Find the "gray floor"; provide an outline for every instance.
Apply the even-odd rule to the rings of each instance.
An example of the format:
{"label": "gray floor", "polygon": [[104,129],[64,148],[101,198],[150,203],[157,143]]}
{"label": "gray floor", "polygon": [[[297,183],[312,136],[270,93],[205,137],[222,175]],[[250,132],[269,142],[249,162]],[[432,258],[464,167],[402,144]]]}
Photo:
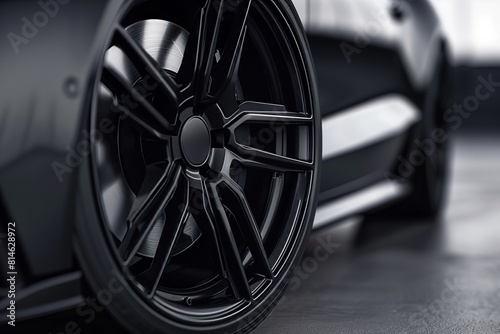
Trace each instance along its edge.
{"label": "gray floor", "polygon": [[[500,333],[500,138],[490,137],[481,138],[469,136],[455,141],[449,203],[443,218],[439,222],[371,221],[351,220],[313,235],[301,267],[302,275],[296,279],[285,296],[285,300],[255,333],[397,333]],[[324,252],[317,258],[314,251],[326,241],[338,244],[338,249],[325,260]]]}
{"label": "gray floor", "polygon": [[[262,334],[374,333],[388,334],[421,333],[476,333],[481,334],[500,333],[500,138],[471,136],[456,141],[453,157],[453,172],[448,206],[442,220],[437,222],[373,221],[351,220],[313,234],[300,268],[301,273],[294,278],[283,301],[255,333]],[[43,323],[31,323],[33,330],[19,326],[19,332],[60,332],[67,321],[75,317],[75,310],[45,319]],[[100,317],[90,325],[81,327],[83,333],[123,333],[105,317]],[[329,250],[323,245],[334,244]]]}

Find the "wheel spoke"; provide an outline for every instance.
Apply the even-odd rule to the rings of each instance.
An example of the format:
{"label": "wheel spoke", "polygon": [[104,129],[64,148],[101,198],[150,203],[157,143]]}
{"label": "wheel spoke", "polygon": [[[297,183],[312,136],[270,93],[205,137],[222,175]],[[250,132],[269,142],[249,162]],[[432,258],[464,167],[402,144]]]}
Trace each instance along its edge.
{"label": "wheel spoke", "polygon": [[227,187],[227,191],[224,197],[224,202],[235,217],[236,220],[244,235],[246,243],[253,257],[256,267],[260,274],[272,280],[273,275],[265,249],[263,245],[261,235],[258,228],[253,214],[246,197],[243,191],[238,184],[228,177],[224,177],[222,181],[222,187]]}
{"label": "wheel spoke", "polygon": [[135,279],[142,283],[146,293],[150,297],[152,297],[157,289],[159,283],[165,268],[171,258],[173,250],[183,230],[188,218],[189,214],[188,210],[189,206],[189,193],[187,185],[186,183],[183,187],[177,187],[176,195],[179,197],[179,201],[183,204],[180,207],[175,205],[176,201],[171,201],[167,206],[167,214],[166,219],[160,239],[152,262],[150,268]]}
{"label": "wheel spoke", "polygon": [[313,126],[313,118],[301,113],[286,111],[285,106],[273,104],[254,102],[246,102],[241,104],[237,111],[227,120],[225,127],[233,133],[239,127],[244,124],[249,123],[264,124],[268,126],[270,130],[276,131],[280,126],[297,125]]}
{"label": "wheel spoke", "polygon": [[224,2],[220,1],[217,5],[213,6],[211,1],[207,1],[206,5],[201,9],[195,21],[194,29],[190,35],[186,48],[185,56],[177,77],[180,82],[184,85],[190,85],[195,95],[195,104],[199,103],[205,95],[208,89],[210,73],[212,67],[216,44]]}
{"label": "wheel spoke", "polygon": [[[251,4],[251,0],[230,1],[226,0],[208,0],[205,6],[201,9],[194,28],[190,36],[186,50],[186,55],[178,75],[179,81],[184,85],[195,85],[190,88],[194,90],[196,104],[218,98],[234,77],[237,70],[246,34],[246,25],[248,13]],[[220,34],[222,25],[224,25],[223,31],[230,32],[224,36]]]}
{"label": "wheel spoke", "polygon": [[243,298],[251,301],[252,296],[240,254],[227,216],[223,205],[219,196],[216,183],[207,181],[203,183],[204,193],[204,201],[208,217],[211,223],[215,228],[223,261],[225,271],[230,282],[234,294],[236,298]]}
{"label": "wheel spoke", "polygon": [[231,143],[230,147],[233,152],[235,159],[242,164],[247,167],[261,169],[274,172],[306,172],[312,170],[313,166],[313,162],[291,158],[242,145]]}
{"label": "wheel spoke", "polygon": [[168,135],[173,134],[174,129],[163,115],[157,110],[133,87],[116,72],[112,67],[105,65],[103,71],[102,82],[108,89],[114,93],[118,101],[119,106],[119,110],[129,117],[154,136],[160,139],[165,139]]}
{"label": "wheel spoke", "polygon": [[222,260],[222,253],[221,249],[215,228],[208,216],[209,209],[203,191],[199,189],[191,189],[191,197],[190,201],[192,205],[190,209],[190,212],[195,220],[201,232],[203,237],[209,246],[207,250],[215,266],[216,271],[220,274],[221,277],[227,278],[227,277]]}
{"label": "wheel spoke", "polygon": [[305,126],[312,128],[314,124],[313,119],[309,116],[299,113],[286,111],[286,108],[282,105],[254,102],[244,102],[238,109],[225,123],[225,129],[229,131],[230,136],[226,147],[234,154],[233,158],[245,166],[255,168],[276,172],[304,172],[312,170],[313,166],[312,161],[308,161],[301,159],[291,158],[280,154],[268,152],[245,144],[238,143],[236,139],[236,130],[241,126],[245,124],[264,124],[272,133],[278,133],[288,126]]}
{"label": "wheel spoke", "polygon": [[206,9],[203,7],[195,18],[193,26],[187,42],[182,63],[176,76],[176,80],[179,84],[181,88],[182,101],[188,97],[193,93],[194,87],[193,83],[195,80],[195,76],[201,60],[199,54],[203,45],[201,35],[202,37],[203,19]]}
{"label": "wheel spoke", "polygon": [[172,78],[160,68],[158,63],[139,45],[134,40],[123,27],[118,26],[116,32],[115,39],[115,43],[130,59],[146,81],[145,77],[149,77],[154,81],[155,85],[152,85],[152,88],[158,88],[164,95],[169,103],[168,108],[173,114],[174,118],[176,118],[178,113],[178,107],[179,103],[178,99],[179,93],[178,86]]}
{"label": "wheel spoke", "polygon": [[240,61],[247,30],[247,19],[252,0],[241,0],[236,4],[232,0],[227,6],[231,15],[231,19],[228,25],[225,27],[229,33],[225,41],[219,40],[217,44],[221,49],[219,56],[216,55],[216,62],[211,73],[212,81],[210,95],[218,99],[229,83],[234,80],[238,69]]}
{"label": "wheel spoke", "polygon": [[175,163],[171,163],[163,174],[159,177],[158,167],[154,166],[149,167],[144,181],[140,191],[134,203],[127,219],[128,230],[119,248],[119,252],[124,262],[124,266],[128,266],[130,262],[136,254],[143,241],[149,233],[156,222],[159,215],[171,200],[181,178],[181,168]]}

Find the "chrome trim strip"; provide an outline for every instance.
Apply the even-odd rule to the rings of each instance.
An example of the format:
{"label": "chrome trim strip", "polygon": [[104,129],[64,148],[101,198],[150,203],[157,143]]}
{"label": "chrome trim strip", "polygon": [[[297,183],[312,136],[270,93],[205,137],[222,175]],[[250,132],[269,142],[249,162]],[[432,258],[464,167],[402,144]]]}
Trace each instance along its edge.
{"label": "chrome trim strip", "polygon": [[391,94],[377,98],[345,110],[322,120],[323,130],[323,161],[346,153],[351,152],[392,137],[402,134],[421,119],[421,114],[418,108],[409,100],[405,97],[400,95]]}
{"label": "chrome trim strip", "polygon": [[403,196],[409,192],[410,186],[394,182],[383,181],[379,183],[367,188],[318,207],[313,225],[313,229],[317,229],[335,221],[351,216],[376,207]]}

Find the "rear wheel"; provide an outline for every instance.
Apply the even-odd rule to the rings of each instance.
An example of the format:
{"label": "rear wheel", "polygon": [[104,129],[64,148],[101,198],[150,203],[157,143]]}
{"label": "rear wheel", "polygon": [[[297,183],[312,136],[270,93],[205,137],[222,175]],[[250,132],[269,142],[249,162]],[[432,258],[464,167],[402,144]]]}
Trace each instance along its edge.
{"label": "rear wheel", "polygon": [[120,13],[102,60],[90,115],[90,130],[106,126],[105,135],[95,141],[91,158],[81,179],[82,189],[77,226],[78,252],[89,281],[97,294],[112,285],[116,290],[107,306],[109,311],[130,330],[140,333],[157,332],[245,332],[255,328],[273,308],[305,247],[314,214],[320,154],[320,128],[310,56],[296,14],[288,1],[228,0],[193,1],[133,1]]}
{"label": "rear wheel", "polygon": [[[405,155],[407,157],[414,153],[426,157],[422,165],[416,167],[410,180],[404,180],[404,182],[411,182],[412,192],[409,197],[392,207],[376,213],[377,218],[381,215],[425,219],[432,219],[438,217],[444,204],[448,177],[450,139],[448,135],[448,128],[443,118],[445,110],[449,107],[451,94],[448,69],[445,59],[444,49],[440,56],[435,76],[424,97],[423,108],[423,120],[417,129],[416,136],[420,143],[418,147],[412,139]],[[441,139],[436,142],[436,138]]]}

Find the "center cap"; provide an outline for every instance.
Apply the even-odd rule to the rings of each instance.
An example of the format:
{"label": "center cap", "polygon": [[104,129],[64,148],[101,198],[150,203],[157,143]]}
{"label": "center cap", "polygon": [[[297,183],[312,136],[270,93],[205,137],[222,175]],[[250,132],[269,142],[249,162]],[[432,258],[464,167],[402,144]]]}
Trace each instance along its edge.
{"label": "center cap", "polygon": [[184,156],[188,163],[195,167],[199,167],[207,161],[210,152],[211,142],[210,133],[207,125],[203,119],[199,117],[192,117],[186,121],[181,131],[180,140],[181,148]]}

